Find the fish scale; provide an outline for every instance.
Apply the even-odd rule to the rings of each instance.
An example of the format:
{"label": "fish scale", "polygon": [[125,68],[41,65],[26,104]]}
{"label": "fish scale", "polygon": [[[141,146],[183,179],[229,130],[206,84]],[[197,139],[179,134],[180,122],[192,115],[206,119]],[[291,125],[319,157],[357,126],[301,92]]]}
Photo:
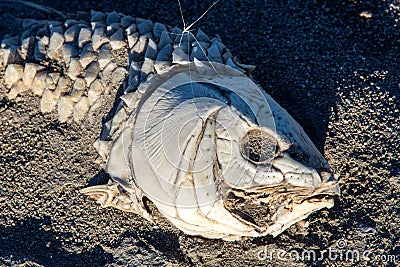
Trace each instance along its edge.
{"label": "fish scale", "polygon": [[[132,91],[141,82],[145,81],[148,75],[162,70],[170,65],[172,55],[177,50],[182,53],[179,47],[179,37],[173,43],[170,38],[171,33],[165,25],[158,23],[154,24],[149,20],[124,16],[114,12],[109,13],[91,12],[91,22],[81,20],[69,19],[64,22],[48,21],[38,21],[31,19],[24,20],[22,38],[10,37],[3,40],[0,52],[0,64],[6,67],[5,79],[7,88],[9,89],[8,98],[13,99],[27,90],[31,90],[42,97],[42,103],[51,103],[55,102],[59,105],[67,102],[57,99],[57,95],[44,94],[43,83],[38,80],[33,86],[31,82],[38,74],[54,68],[59,70],[60,77],[67,77],[73,80],[68,88],[73,88],[75,83],[82,83],[78,78],[84,78],[87,82],[83,89],[82,97],[87,97],[91,84],[98,78],[105,88],[110,83],[118,83],[122,76],[129,75],[129,77],[125,82],[127,87],[124,91]],[[59,118],[60,122],[70,121],[80,122],[85,116],[76,116],[72,113],[66,116],[62,114]],[[85,105],[84,109],[76,108],[76,112],[80,114],[90,114],[95,112],[89,109],[94,106],[101,106],[101,103],[90,103],[89,108]],[[118,59],[118,53],[128,53],[128,62]],[[45,113],[50,112],[57,106],[48,107],[44,105],[40,110]],[[23,76],[32,77],[29,81],[23,79],[14,80],[21,75],[21,66],[23,66]],[[63,96],[69,96],[73,91],[66,92],[66,87],[63,88]],[[220,59],[225,55],[226,60],[230,59],[229,53],[219,54]],[[204,34],[200,30],[198,34],[200,39],[204,40]],[[74,106],[80,99],[76,99],[68,103]],[[61,109],[75,109],[63,104]],[[191,39],[190,47],[195,43],[195,38]],[[167,45],[171,45],[171,50],[166,49],[162,50]],[[109,80],[114,75],[117,81]],[[30,67],[35,63],[35,68]],[[184,57],[190,59],[189,55]],[[44,79],[42,75],[39,79]],[[59,83],[55,83],[56,88]]]}
{"label": "fish scale", "polygon": [[[210,38],[200,29],[196,35],[158,23],[113,12],[107,13],[92,11],[90,21],[71,18],[64,22],[27,20],[23,21],[23,33],[18,37],[7,37],[2,41],[0,51],[0,66],[5,68],[4,79],[10,101],[30,91],[41,98],[40,109],[42,113],[58,112],[59,122],[80,123],[93,121],[104,102],[115,98],[116,89],[121,91],[113,108],[113,113],[103,125],[103,131],[95,146],[105,163],[105,169],[112,176],[108,184],[85,188],[80,191],[94,198],[104,207],[109,206],[138,214],[150,221],[155,220],[143,202],[143,197],[150,199],[164,216],[177,227],[188,234],[227,240],[236,240],[246,236],[278,235],[293,224],[319,209],[333,206],[333,196],[339,194],[338,184],[326,161],[298,123],[266,93],[247,76],[255,67],[238,63],[218,37]],[[262,209],[259,214],[269,212],[264,223],[258,224],[241,210],[243,203],[250,202]],[[265,143],[271,146],[266,151],[273,154],[263,156],[263,161],[250,160],[244,149],[263,152],[262,148],[250,146],[257,145]],[[289,149],[305,157],[300,163],[290,157]],[[260,133],[259,141],[251,143],[246,137],[255,132]]]}

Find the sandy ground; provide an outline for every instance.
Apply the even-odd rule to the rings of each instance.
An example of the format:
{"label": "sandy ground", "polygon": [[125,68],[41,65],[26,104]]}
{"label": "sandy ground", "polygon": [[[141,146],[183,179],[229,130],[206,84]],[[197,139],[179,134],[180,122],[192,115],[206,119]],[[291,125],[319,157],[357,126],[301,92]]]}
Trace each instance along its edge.
{"label": "sandy ground", "polygon": [[[253,78],[298,120],[340,177],[342,197],[335,200],[335,207],[309,216],[309,227],[295,225],[278,237],[249,238],[239,242],[226,242],[188,236],[164,222],[155,226],[134,215],[111,209],[103,209],[79,193],[79,189],[90,183],[100,182],[105,177],[96,161],[97,155],[92,144],[99,134],[100,126],[86,129],[74,125],[58,124],[55,115],[43,115],[38,110],[38,100],[32,97],[24,97],[16,101],[7,100],[4,85],[0,90],[0,265],[47,266],[115,266],[120,265],[141,266],[145,265],[212,266],[259,266],[271,264],[277,266],[400,266],[399,234],[400,140],[400,55],[400,4],[396,1],[273,1],[222,1],[196,25],[211,35],[218,34],[241,62],[258,65]],[[68,14],[81,10],[117,11],[175,26],[182,26],[177,1],[103,1],[73,0],[69,1],[31,0]],[[0,4],[0,38],[9,33],[19,33],[18,18],[60,19],[55,15],[3,0]],[[188,21],[193,21],[209,6],[211,1],[183,1],[183,12]],[[302,259],[301,254],[315,251],[317,259]],[[353,259],[348,251],[360,253],[360,260]]]}

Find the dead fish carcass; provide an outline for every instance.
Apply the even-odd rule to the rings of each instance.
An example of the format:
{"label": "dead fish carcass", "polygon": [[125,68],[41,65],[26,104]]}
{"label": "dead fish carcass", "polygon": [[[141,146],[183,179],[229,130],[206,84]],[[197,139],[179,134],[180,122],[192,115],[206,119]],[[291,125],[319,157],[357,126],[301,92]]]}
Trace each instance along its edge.
{"label": "dead fish carcass", "polygon": [[[115,12],[107,14],[93,11],[90,23],[71,19],[63,23],[27,21],[21,44],[4,40],[1,51],[2,63],[6,68],[4,80],[10,89],[9,99],[30,90],[41,97],[41,112],[51,112],[58,107],[59,121],[80,123],[94,114],[104,99],[110,83],[124,83],[124,91],[117,101],[113,115],[103,126],[102,137],[94,144],[105,162],[105,168],[111,178],[108,184],[85,188],[80,191],[94,198],[103,206],[110,206],[138,214],[151,221],[155,219],[144,203],[144,198],[149,199],[170,222],[187,234],[234,241],[245,236],[254,237],[271,234],[275,236],[318,209],[333,207],[333,196],[339,194],[338,182],[327,162],[298,123],[248,76],[254,67],[237,63],[219,38],[210,38],[199,30],[196,35],[146,20],[120,15]],[[119,61],[121,54],[126,55],[126,60]]]}

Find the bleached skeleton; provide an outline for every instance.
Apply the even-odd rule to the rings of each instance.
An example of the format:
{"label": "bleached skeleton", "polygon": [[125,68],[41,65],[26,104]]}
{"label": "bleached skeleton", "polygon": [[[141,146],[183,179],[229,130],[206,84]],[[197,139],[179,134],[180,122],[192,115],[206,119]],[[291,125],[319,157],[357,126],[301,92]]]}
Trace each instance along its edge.
{"label": "bleached skeleton", "polygon": [[[152,222],[153,218],[142,201],[146,196],[168,220],[187,234],[232,240],[247,236],[277,235],[293,224],[319,209],[333,206],[333,196],[339,193],[338,184],[326,161],[294,119],[247,76],[253,67],[237,63],[218,37],[211,39],[199,29],[195,37],[186,26],[184,32],[147,20],[111,13],[92,12],[90,22],[71,19],[64,22],[25,20],[24,33],[19,37],[5,37],[0,51],[1,63],[6,69],[3,81],[10,89],[8,96],[11,100],[28,89],[41,97],[41,112],[51,112],[57,107],[60,121],[78,123],[93,118],[106,99],[109,86],[124,83],[124,91],[112,117],[104,125],[102,136],[95,145],[106,164],[105,169],[112,176],[108,184],[84,188],[81,192],[94,198],[103,206],[111,206],[138,214]],[[250,206],[261,214],[260,220],[245,212]],[[122,55],[127,61],[117,60]],[[290,156],[296,154],[297,161]]]}

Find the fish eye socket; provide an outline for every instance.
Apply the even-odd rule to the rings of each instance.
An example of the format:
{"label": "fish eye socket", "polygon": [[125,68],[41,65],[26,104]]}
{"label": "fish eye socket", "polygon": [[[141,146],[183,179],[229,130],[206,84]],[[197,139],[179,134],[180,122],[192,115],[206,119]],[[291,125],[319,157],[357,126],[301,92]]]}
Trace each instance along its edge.
{"label": "fish eye socket", "polygon": [[266,132],[259,128],[254,128],[247,131],[245,135],[241,138],[240,143],[240,151],[242,156],[247,160],[255,164],[263,164],[270,163],[273,159],[277,153],[279,149],[277,141],[275,138]]}

